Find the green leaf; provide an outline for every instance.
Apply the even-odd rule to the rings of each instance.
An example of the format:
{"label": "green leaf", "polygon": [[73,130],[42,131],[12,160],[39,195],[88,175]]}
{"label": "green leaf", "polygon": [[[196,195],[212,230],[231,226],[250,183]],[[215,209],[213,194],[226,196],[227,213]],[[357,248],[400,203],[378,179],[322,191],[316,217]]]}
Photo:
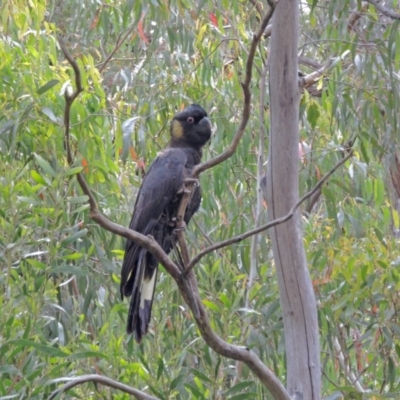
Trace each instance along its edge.
{"label": "green leaf", "polygon": [[70,244],[83,237],[87,235],[88,229],[84,228],[84,229],[78,231],[64,239],[60,244],[61,247],[66,247]]}
{"label": "green leaf", "polygon": [[84,196],[76,196],[68,198],[67,201],[71,204],[77,204],[86,203],[88,200],[89,199],[87,195],[82,195]]}
{"label": "green leaf", "polygon": [[44,178],[35,170],[31,170],[31,177],[38,183],[47,186],[48,184]]}
{"label": "green leaf", "polygon": [[194,368],[191,368],[190,370],[193,374],[195,376],[201,380],[205,382],[210,383],[212,382],[210,378],[199,370]]}
{"label": "green leaf", "polygon": [[40,156],[38,154],[34,153],[34,156],[36,161],[45,172],[49,174],[55,178],[57,175],[56,171],[52,168],[50,164]]}
{"label": "green leaf", "polygon": [[207,306],[210,309],[216,312],[220,312],[220,310],[217,304],[208,300],[204,299],[203,302],[203,304]]}
{"label": "green leaf", "polygon": [[206,399],[202,392],[196,387],[194,385],[190,384],[186,384],[184,385],[188,392],[190,392],[192,396],[191,398],[196,399],[204,400]]}
{"label": "green leaf", "polygon": [[79,360],[89,358],[102,358],[106,359],[109,357],[105,354],[100,352],[92,351],[86,351],[82,352],[74,353],[68,356],[68,359],[71,360]]}
{"label": "green leaf", "polygon": [[124,163],[127,159],[129,152],[130,146],[132,145],[132,141],[131,136],[134,131],[134,126],[135,128],[136,123],[141,117],[138,116],[130,118],[128,120],[124,121],[122,125],[123,137],[123,144],[121,158]]}
{"label": "green leaf", "polygon": [[235,395],[231,397],[229,397],[226,399],[233,400],[250,399],[254,399],[258,398],[258,393],[253,392],[249,392],[247,393],[243,393]]}
{"label": "green leaf", "polygon": [[50,118],[51,121],[55,123],[59,123],[59,121],[52,110],[51,109],[47,107],[43,107],[42,110],[43,113]]}
{"label": "green leaf", "polygon": [[307,118],[312,128],[315,128],[317,124],[318,119],[320,115],[319,109],[317,104],[315,103],[311,103],[308,108],[307,111]]}
{"label": "green leaf", "polygon": [[74,175],[81,172],[83,169],[83,167],[74,167],[69,169],[65,172],[65,176],[69,176]]}
{"label": "green leaf", "polygon": [[39,343],[28,340],[20,339],[15,339],[17,340],[13,340],[6,342],[6,346],[14,345],[15,346],[26,348],[26,347],[30,348],[31,347],[36,349],[40,351],[40,352],[53,357],[66,357],[69,355],[57,348],[49,346]]}
{"label": "green leaf", "polygon": [[244,390],[248,388],[252,385],[254,385],[254,382],[252,381],[244,381],[235,385],[230,388],[225,392],[225,396],[229,396],[233,394],[235,394]]}
{"label": "green leaf", "polygon": [[59,83],[59,80],[53,79],[55,80],[51,80],[44,85],[40,87],[37,91],[37,94],[40,95],[44,94],[45,92],[49,90],[53,87]]}

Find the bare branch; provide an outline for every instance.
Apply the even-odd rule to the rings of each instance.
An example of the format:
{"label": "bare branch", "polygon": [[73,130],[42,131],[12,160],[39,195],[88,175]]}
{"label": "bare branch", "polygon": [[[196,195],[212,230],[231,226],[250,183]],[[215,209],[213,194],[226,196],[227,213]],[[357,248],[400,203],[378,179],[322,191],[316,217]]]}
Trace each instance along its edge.
{"label": "bare branch", "polygon": [[122,32],[118,37],[117,42],[114,49],[111,52],[104,62],[103,62],[101,67],[99,70],[100,74],[102,72],[107,64],[111,59],[116,52],[121,46],[127,38],[132,32],[133,31],[133,27],[131,27],[126,33],[122,39],[121,40],[122,34]]}
{"label": "bare branch", "polygon": [[298,207],[307,199],[319,190],[322,186],[337,169],[342,165],[349,159],[351,158],[352,154],[351,152],[338,162],[311,190],[301,197],[291,209],[288,214],[259,227],[252,230],[236,236],[208,247],[199,253],[193,258],[189,264],[185,273],[193,268],[199,261],[203,257],[213,251],[239,242],[251,236],[259,233],[268,229],[272,227],[283,223],[290,219],[294,214]]}
{"label": "bare branch", "polygon": [[92,374],[90,375],[84,375],[73,379],[69,382],[65,384],[51,393],[49,400],[53,399],[60,393],[62,393],[76,386],[89,382],[95,382],[103,385],[109,387],[113,388],[133,396],[139,400],[158,400],[158,398],[149,395],[137,389],[128,386],[124,384],[101,375]]}
{"label": "bare branch", "polygon": [[[212,330],[209,319],[201,300],[195,276],[192,270],[185,270],[184,276],[178,267],[168,256],[154,239],[150,236],[146,236],[117,224],[109,220],[102,214],[98,211],[96,202],[90,189],[82,174],[78,172],[77,179],[83,192],[89,197],[90,213],[90,218],[96,222],[105,229],[113,233],[129,239],[138,244],[154,255],[157,259],[165,268],[175,281],[185,301],[189,306],[194,316],[195,321],[204,340],[214,351],[223,356],[236,360],[243,361],[268,389],[275,400],[291,400],[290,396],[280,381],[275,375],[259,358],[254,352],[247,348],[231,344],[225,341]],[[76,96],[71,101],[71,97],[66,96],[66,102],[64,119],[69,118],[69,111],[72,103]],[[69,120],[65,129],[65,138],[68,152],[69,144]],[[69,153],[68,159],[69,165],[73,163],[72,155]],[[102,377],[104,385],[108,378]],[[247,81],[247,90],[249,90],[249,85],[250,81]],[[62,46],[65,55],[65,46]],[[181,213],[184,208],[182,205]],[[131,391],[136,389],[129,388]]]}
{"label": "bare branch", "polygon": [[338,337],[334,337],[333,340],[333,345],[337,353],[337,358],[347,380],[352,384],[353,384],[357,391],[361,393],[365,393],[364,389],[358,381],[355,375],[352,371],[349,365],[346,364],[345,357],[343,351],[337,338]]}
{"label": "bare branch", "polygon": [[68,50],[60,36],[58,38],[59,45],[68,61],[71,65],[74,71],[75,77],[76,90],[75,91],[69,98],[70,103],[72,103],[76,98],[83,90],[82,84],[81,81],[81,74],[78,66],[77,63]]}
{"label": "bare branch", "polygon": [[[69,52],[62,39],[58,36],[58,41],[61,49],[64,55],[73,68],[75,76],[75,81],[76,87],[75,91],[71,95],[68,91],[68,87],[65,91],[64,95],[66,102],[64,113],[64,144],[67,154],[67,160],[69,165],[73,165],[73,159],[70,144],[70,114],[71,106],[74,101],[83,90],[80,71],[76,61]],[[85,180],[81,174],[77,174],[77,179],[82,188],[83,192],[89,197],[89,204],[91,210],[97,210],[97,205],[95,199],[92,193]]]}
{"label": "bare branch", "polygon": [[330,59],[324,66],[313,72],[307,75],[300,78],[299,79],[299,86],[303,88],[306,88],[312,85],[333,65],[334,59]]}
{"label": "bare branch", "polygon": [[310,58],[299,56],[298,58],[298,62],[301,64],[305,65],[314,69],[315,70],[319,69],[323,67],[323,65],[316,61]]}
{"label": "bare branch", "polygon": [[380,3],[379,1],[375,0],[366,0],[367,2],[371,4],[384,15],[393,19],[400,19],[400,14],[395,12],[381,4]]}
{"label": "bare branch", "polygon": [[244,99],[241,122],[231,143],[225,151],[214,158],[198,165],[193,171],[192,175],[195,179],[204,171],[219,164],[229,158],[233,155],[243,135],[250,116],[251,102],[251,96],[250,85],[252,77],[252,71],[254,59],[258,44],[266,28],[272,17],[275,8],[271,6],[268,12],[263,19],[259,29],[253,38],[247,60],[245,78],[243,83],[242,81],[242,88]]}
{"label": "bare branch", "polygon": [[[243,361],[268,389],[275,400],[291,400],[290,396],[280,381],[271,370],[268,369],[254,352],[248,348],[232,344],[225,341],[212,330],[209,319],[202,302],[200,298],[196,280],[195,281],[193,270],[189,270],[188,277],[192,285],[193,295],[198,305],[199,311],[199,317],[195,319],[201,335],[205,341],[214,351],[223,356],[235,360]],[[187,298],[187,287],[181,281],[177,281],[178,286],[186,302],[190,305]]]}

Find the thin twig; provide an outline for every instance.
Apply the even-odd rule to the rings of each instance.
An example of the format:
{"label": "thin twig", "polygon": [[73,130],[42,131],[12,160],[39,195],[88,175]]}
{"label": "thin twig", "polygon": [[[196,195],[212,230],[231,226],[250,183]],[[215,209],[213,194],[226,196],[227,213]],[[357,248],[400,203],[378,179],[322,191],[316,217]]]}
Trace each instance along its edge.
{"label": "thin twig", "polygon": [[239,242],[249,237],[266,230],[272,227],[283,223],[290,219],[294,214],[297,209],[305,200],[311,196],[320,189],[320,188],[335,171],[349,159],[351,158],[352,154],[351,152],[337,163],[312,189],[299,199],[295,205],[291,209],[288,214],[250,231],[244,233],[233,237],[224,241],[220,242],[208,247],[199,253],[192,259],[187,268],[185,272],[186,273],[190,270],[199,262],[201,258],[213,251]]}
{"label": "thin twig", "polygon": [[95,382],[118,390],[131,395],[140,400],[158,400],[158,398],[149,395],[137,389],[128,386],[124,384],[101,375],[92,374],[90,375],[84,375],[73,379],[69,382],[65,384],[51,393],[49,400],[53,399],[60,393],[62,393],[76,386],[89,382]]}
{"label": "thin twig", "polygon": [[[66,89],[64,95],[66,103],[64,111],[64,144],[67,154],[67,160],[69,165],[73,165],[73,160],[70,143],[70,112],[72,104],[79,95],[83,90],[80,71],[76,61],[71,55],[65,45],[62,39],[58,36],[58,41],[61,48],[64,54],[68,61],[71,65],[74,71],[76,89],[71,94],[68,86]],[[78,298],[80,294],[76,282],[76,278],[74,275],[72,282],[72,288],[75,295]],[[88,323],[90,333],[94,341],[95,337],[94,330],[89,321]],[[89,200],[90,204],[96,205],[93,195],[90,192]],[[95,367],[96,372],[99,372],[99,368],[95,362],[94,368]]]}
{"label": "thin twig", "polygon": [[122,33],[118,36],[116,45],[104,62],[102,64],[101,68],[99,69],[99,73],[103,73],[102,72],[107,64],[111,59],[116,52],[121,46],[127,38],[132,32],[134,28],[132,26],[121,40]]}
{"label": "thin twig", "polygon": [[259,29],[253,37],[248,56],[245,71],[245,78],[241,85],[243,93],[244,99],[241,122],[237,130],[231,143],[225,151],[214,158],[198,165],[194,170],[191,177],[197,178],[200,174],[206,170],[219,164],[229,158],[234,154],[246,128],[250,116],[251,102],[251,96],[250,85],[252,77],[252,70],[257,47],[266,28],[272,17],[275,8],[271,6],[268,12],[263,19]]}
{"label": "thin twig", "polygon": [[[74,71],[75,77],[75,83],[76,87],[75,91],[71,95],[69,92],[67,87],[64,95],[66,102],[64,113],[64,141],[67,154],[67,160],[69,165],[73,165],[73,159],[70,146],[70,114],[71,106],[74,101],[83,90],[83,87],[81,81],[81,74],[78,66],[75,60],[69,52],[62,39],[58,36],[58,41],[61,48],[64,54],[68,61],[71,65]],[[84,192],[89,198],[89,204],[91,210],[97,210],[97,205],[95,199],[90,189],[82,175],[79,172],[77,175],[77,179]]]}
{"label": "thin twig", "polygon": [[[179,268],[168,256],[156,241],[151,236],[147,237],[139,233],[112,222],[99,212],[93,195],[86,181],[81,173],[77,173],[77,180],[83,192],[89,197],[90,213],[90,218],[106,230],[129,239],[145,249],[157,258],[159,263],[162,264],[175,281],[185,301],[189,306],[194,316],[198,328],[204,340],[214,351],[223,356],[235,360],[242,360],[269,390],[274,399],[279,400],[291,400],[290,395],[280,381],[275,375],[260,359],[252,350],[226,342],[212,330],[208,316],[200,298],[197,282],[193,271],[189,270],[183,278]],[[247,71],[246,76],[247,76],[244,93],[246,102],[250,101],[249,88],[251,74]],[[70,101],[71,96],[66,96],[66,103],[65,112],[66,114],[77,95]],[[65,46],[61,46],[67,59],[71,59],[71,65],[75,65]],[[192,295],[198,307],[198,315],[197,317],[190,298]],[[69,132],[66,128],[65,137],[66,143],[69,147]],[[249,112],[249,107],[244,113],[244,118]],[[185,279],[189,279],[190,285],[185,284]],[[76,78],[77,82],[77,88],[80,84],[80,79]],[[73,163],[72,154],[68,161]],[[246,66],[251,69],[252,62]],[[241,123],[243,130],[246,124]],[[258,42],[253,40],[253,45]],[[254,48],[252,58],[254,58]],[[80,76],[78,68],[78,76]],[[69,122],[67,126],[69,130]]]}

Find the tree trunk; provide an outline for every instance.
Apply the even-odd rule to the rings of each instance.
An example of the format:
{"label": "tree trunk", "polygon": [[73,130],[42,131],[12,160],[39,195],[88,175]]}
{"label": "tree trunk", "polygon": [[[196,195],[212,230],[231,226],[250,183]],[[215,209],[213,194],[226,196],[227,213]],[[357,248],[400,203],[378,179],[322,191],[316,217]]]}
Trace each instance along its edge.
{"label": "tree trunk", "polygon": [[[299,90],[297,74],[298,28],[298,2],[294,0],[279,0],[274,14],[271,43],[270,62],[270,93],[271,129],[267,178],[268,213],[271,220],[286,215],[298,199],[298,179],[299,159],[298,154],[299,132]],[[308,269],[303,242],[300,213],[298,210],[289,221],[274,227],[270,231],[279,285],[287,356],[287,388],[293,399],[312,400],[320,400],[321,375],[319,351],[319,338],[317,312],[315,297]]]}

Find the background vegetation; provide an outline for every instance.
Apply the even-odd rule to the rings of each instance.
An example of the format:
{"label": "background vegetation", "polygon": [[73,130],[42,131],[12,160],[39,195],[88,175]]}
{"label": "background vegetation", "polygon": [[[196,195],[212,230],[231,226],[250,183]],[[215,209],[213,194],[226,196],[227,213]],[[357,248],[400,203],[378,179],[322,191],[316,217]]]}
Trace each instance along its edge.
{"label": "background vegetation", "polygon": [[[87,214],[88,205],[75,179],[76,172],[83,171],[104,213],[114,221],[128,226],[136,192],[146,167],[168,140],[168,122],[174,113],[194,101],[209,109],[215,132],[204,158],[219,154],[230,142],[238,124],[243,100],[240,85],[250,41],[267,6],[250,2],[172,0],[168,2],[107,1],[101,2],[17,0],[1,2],[0,55],[0,280],[0,398],[44,399],[67,378],[96,372],[165,399],[222,399],[269,398],[266,389],[244,368],[239,370],[233,361],[221,358],[204,344],[171,278],[161,270],[153,312],[152,331],[139,347],[125,333],[127,305],[119,300],[118,283],[124,241],[93,224]],[[398,249],[400,178],[398,120],[399,116],[400,44],[399,14],[388,15],[369,3],[336,0],[301,2],[300,71],[306,75],[334,60],[323,77],[302,95],[300,119],[301,135],[299,171],[301,193],[307,192],[342,156],[342,145],[354,136],[354,156],[304,208],[304,240],[319,307],[323,372],[323,393],[329,400],[344,398],[399,398],[400,326],[400,253]],[[205,256],[195,268],[201,292],[215,331],[226,340],[251,347],[281,380],[285,379],[284,342],[275,273],[268,238],[263,234],[255,244],[257,252],[251,251],[251,239]],[[259,147],[260,123],[260,80],[269,44],[267,34],[255,56],[252,116],[242,142],[232,159],[202,174],[203,203],[186,234],[192,254],[210,244],[247,231],[266,219],[266,212],[257,213],[257,155],[265,150]],[[68,167],[63,144],[63,92],[74,76],[57,45],[56,34],[61,34],[80,67],[85,90],[73,105],[71,117],[72,144],[77,164]],[[72,390],[64,398],[125,399],[129,395],[87,383]],[[252,263],[258,267],[255,281],[247,285]],[[385,9],[395,10],[396,2],[383,2]],[[263,113],[268,128],[268,96]]]}

